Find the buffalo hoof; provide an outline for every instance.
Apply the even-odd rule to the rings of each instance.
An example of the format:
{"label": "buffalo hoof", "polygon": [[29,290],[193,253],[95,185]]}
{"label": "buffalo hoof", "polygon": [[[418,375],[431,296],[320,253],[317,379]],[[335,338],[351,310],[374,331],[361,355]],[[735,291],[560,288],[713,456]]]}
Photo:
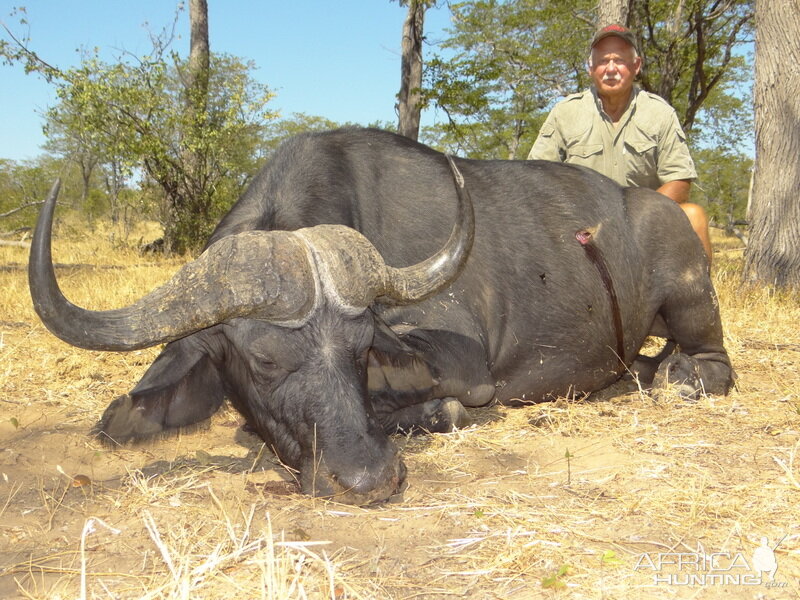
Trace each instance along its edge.
{"label": "buffalo hoof", "polygon": [[[431,424],[433,425],[433,419],[435,419],[441,429],[436,429],[437,432],[449,432],[466,427],[470,424],[470,420],[466,410],[460,401],[455,398],[446,398],[439,400],[440,404],[438,408],[434,413]],[[432,428],[428,430],[434,431]]]}
{"label": "buffalo hoof", "polygon": [[421,403],[411,405],[382,417],[381,421],[385,431],[390,434],[446,433],[465,427],[471,423],[464,407],[458,399],[452,397],[432,399]]}
{"label": "buffalo hoof", "polygon": [[679,353],[667,357],[660,365],[656,373],[653,383],[654,390],[675,390],[683,400],[695,401],[705,392],[699,370],[698,361],[685,354]]}
{"label": "buffalo hoof", "polygon": [[646,387],[652,386],[659,367],[667,358],[675,352],[676,348],[675,342],[668,340],[656,356],[638,355],[626,373],[624,374],[623,379],[628,380],[634,380]]}

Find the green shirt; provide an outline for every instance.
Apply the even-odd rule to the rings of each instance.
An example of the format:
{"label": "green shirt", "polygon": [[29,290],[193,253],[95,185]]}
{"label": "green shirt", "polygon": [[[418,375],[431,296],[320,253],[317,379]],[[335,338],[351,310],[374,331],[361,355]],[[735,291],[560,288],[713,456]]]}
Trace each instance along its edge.
{"label": "green shirt", "polygon": [[697,176],[683,132],[674,109],[660,97],[634,87],[632,99],[616,127],[603,110],[601,102],[594,88],[568,97],[556,104],[546,119],[527,159],[542,159],[586,166],[607,176],[622,185],[656,189],[665,183],[676,180],[694,180]]}

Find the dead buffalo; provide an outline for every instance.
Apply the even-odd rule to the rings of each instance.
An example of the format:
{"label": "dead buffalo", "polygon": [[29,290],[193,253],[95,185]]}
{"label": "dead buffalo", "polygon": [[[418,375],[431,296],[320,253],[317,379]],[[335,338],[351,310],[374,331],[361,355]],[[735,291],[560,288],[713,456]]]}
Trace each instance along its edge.
{"label": "dead buffalo", "polygon": [[[661,385],[676,384],[686,395],[726,393],[733,378],[704,250],[677,204],[652,190],[620,187],[603,176],[583,168],[540,161],[486,161],[457,159],[449,171],[447,157],[407,138],[376,130],[347,129],[296,136],[283,144],[214,231],[202,256],[184,266],[170,281],[129,307],[97,313],[70,304],[57,288],[49,247],[55,188],[36,227],[29,268],[31,290],[37,312],[52,333],[79,347],[104,350],[127,350],[169,342],[134,389],[111,403],[97,427],[98,436],[121,443],[208,419],[227,397],[283,462],[297,469],[304,492],[359,504],[385,499],[398,490],[406,470],[387,434],[417,428],[442,432],[459,424],[464,409],[492,402],[538,402],[566,394],[602,389],[632,368],[643,341],[655,328],[675,341],[681,350],[662,362],[655,377]],[[641,370],[644,379],[652,379],[655,368]]]}

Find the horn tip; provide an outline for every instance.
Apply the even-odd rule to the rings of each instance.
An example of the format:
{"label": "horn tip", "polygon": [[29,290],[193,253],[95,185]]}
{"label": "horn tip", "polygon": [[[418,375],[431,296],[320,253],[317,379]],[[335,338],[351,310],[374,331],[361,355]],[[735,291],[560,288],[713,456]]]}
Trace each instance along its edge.
{"label": "horn tip", "polygon": [[465,188],[465,183],[464,178],[461,172],[458,168],[456,164],[453,156],[449,154],[445,154],[445,156],[448,161],[454,179],[459,188]]}

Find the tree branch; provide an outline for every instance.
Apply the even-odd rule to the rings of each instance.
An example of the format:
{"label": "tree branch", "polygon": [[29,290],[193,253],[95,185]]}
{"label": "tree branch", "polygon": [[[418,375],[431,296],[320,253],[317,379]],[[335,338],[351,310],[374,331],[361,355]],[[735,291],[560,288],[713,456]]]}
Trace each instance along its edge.
{"label": "tree branch", "polygon": [[34,206],[39,206],[43,204],[42,200],[41,201],[33,202],[24,204],[9,211],[5,213],[0,213],[0,218],[8,217],[27,208]]}
{"label": "tree branch", "polygon": [[35,52],[29,49],[25,42],[17,37],[8,27],[3,21],[0,21],[2,27],[16,46],[16,51],[12,53],[2,52],[6,59],[6,61],[10,63],[17,60],[25,60],[27,64],[25,68],[26,72],[35,71],[39,73],[49,82],[56,78],[63,78],[63,72],[59,68],[52,65],[45,61]]}
{"label": "tree branch", "polygon": [[30,242],[4,240],[0,240],[0,246],[11,247],[15,247],[30,248]]}

